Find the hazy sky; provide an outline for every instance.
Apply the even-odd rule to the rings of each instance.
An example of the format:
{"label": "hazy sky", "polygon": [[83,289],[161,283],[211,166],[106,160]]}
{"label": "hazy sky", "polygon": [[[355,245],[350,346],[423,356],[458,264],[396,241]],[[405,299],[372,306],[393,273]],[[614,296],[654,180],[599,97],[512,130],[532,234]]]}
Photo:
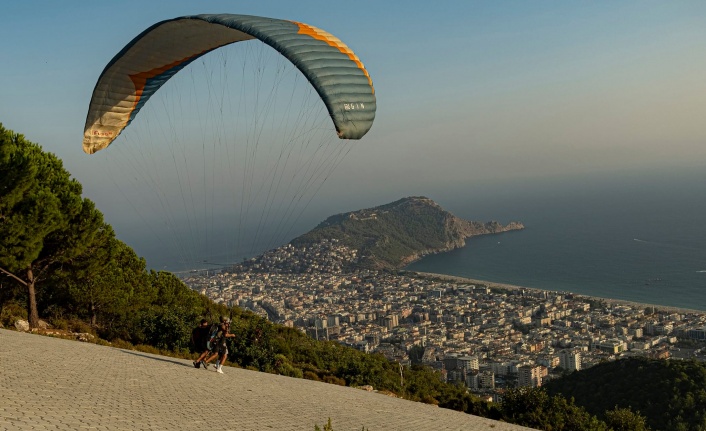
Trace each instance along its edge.
{"label": "hazy sky", "polygon": [[[105,2],[43,1],[5,2],[1,12],[0,122],[59,156],[113,225],[120,226],[123,213],[110,205],[111,201],[81,145],[86,112],[95,81],[107,62],[130,40],[154,22],[183,15],[203,13],[238,13],[296,20],[325,29],[346,42],[364,62],[375,84],[378,108],[374,126],[323,189],[313,207],[323,218],[331,213],[384,203],[410,194],[434,196],[444,190],[527,181],[533,179],[646,168],[705,166],[706,158],[706,1],[508,1],[400,2],[368,1],[262,1],[133,1]],[[345,202],[330,197],[345,194]]]}

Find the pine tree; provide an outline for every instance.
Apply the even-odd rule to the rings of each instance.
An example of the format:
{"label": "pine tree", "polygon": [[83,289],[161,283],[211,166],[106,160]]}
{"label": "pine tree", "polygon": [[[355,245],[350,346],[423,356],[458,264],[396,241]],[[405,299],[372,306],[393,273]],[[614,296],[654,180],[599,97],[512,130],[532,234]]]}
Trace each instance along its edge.
{"label": "pine tree", "polygon": [[27,141],[23,136],[3,128],[0,123],[0,272],[27,288],[27,304],[30,327],[37,328],[39,321],[37,305],[37,284],[48,277],[53,269],[60,265],[69,265],[89,248],[98,233],[104,227],[102,215],[90,200],[81,197],[82,187],[63,167],[62,162],[53,154],[44,152],[39,145]]}

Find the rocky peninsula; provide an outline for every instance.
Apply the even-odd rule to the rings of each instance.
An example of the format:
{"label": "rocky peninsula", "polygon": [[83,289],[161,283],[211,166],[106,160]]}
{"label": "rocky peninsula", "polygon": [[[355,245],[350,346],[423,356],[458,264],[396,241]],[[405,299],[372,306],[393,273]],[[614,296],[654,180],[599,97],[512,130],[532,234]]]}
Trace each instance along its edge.
{"label": "rocky peninsula", "polygon": [[335,240],[356,252],[357,256],[355,266],[359,268],[382,269],[399,269],[426,255],[448,251],[465,246],[465,239],[480,235],[500,233],[525,228],[521,222],[514,222],[504,225],[496,221],[483,222],[464,220],[445,210],[433,200],[426,197],[407,197],[385,205],[335,215],[328,218],[311,231],[293,240],[291,244],[296,247],[305,247],[319,242],[323,239]]}

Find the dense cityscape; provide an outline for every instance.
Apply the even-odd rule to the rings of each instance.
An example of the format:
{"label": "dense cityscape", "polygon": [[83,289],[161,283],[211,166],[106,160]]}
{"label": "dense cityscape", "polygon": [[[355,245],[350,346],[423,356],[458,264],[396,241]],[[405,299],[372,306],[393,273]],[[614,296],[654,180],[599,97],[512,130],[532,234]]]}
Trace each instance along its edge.
{"label": "dense cityscape", "polygon": [[[567,372],[588,368],[603,361],[632,356],[656,358],[704,359],[698,341],[706,340],[706,313],[608,301],[568,293],[519,288],[501,288],[437,275],[359,269],[354,271],[343,270],[358,259],[356,252],[330,239],[308,247],[283,246],[227,270],[192,272],[182,278],[187,285],[214,300],[248,309],[274,322],[297,328],[316,339],[333,340],[366,352],[378,352],[404,365],[419,361],[441,371],[444,380],[465,384],[472,392],[493,399],[505,388],[515,386],[541,386],[542,382]],[[684,340],[697,341],[684,348]]]}

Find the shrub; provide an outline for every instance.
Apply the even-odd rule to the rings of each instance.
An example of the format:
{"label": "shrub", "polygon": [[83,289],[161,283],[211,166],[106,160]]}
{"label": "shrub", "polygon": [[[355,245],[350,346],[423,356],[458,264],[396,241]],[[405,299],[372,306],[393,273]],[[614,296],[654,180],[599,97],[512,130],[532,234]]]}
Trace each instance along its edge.
{"label": "shrub", "polygon": [[86,322],[79,319],[69,319],[67,322],[68,329],[72,332],[81,333],[88,333],[96,336],[95,330],[90,324]]}
{"label": "shrub", "polygon": [[342,386],[346,386],[346,382],[345,379],[339,378],[335,376],[331,375],[328,375],[323,378],[323,381],[330,384],[334,384]]}
{"label": "shrub", "polygon": [[617,406],[612,410],[605,412],[606,422],[611,429],[615,431],[648,431],[649,429],[646,423],[646,418],[638,412],[634,412],[628,408],[618,408]]}
{"label": "shrub", "polygon": [[110,342],[107,342],[106,346],[107,345],[120,349],[133,350],[135,349],[135,346],[131,343],[127,341],[120,339],[115,339]]}
{"label": "shrub", "polygon": [[10,327],[14,326],[15,321],[19,319],[26,320],[28,319],[27,311],[25,306],[16,301],[9,301],[4,304],[0,310],[0,322],[3,326]]}
{"label": "shrub", "polygon": [[277,354],[275,357],[275,363],[272,371],[277,374],[291,377],[302,378],[303,374],[302,370],[293,366],[285,355]]}
{"label": "shrub", "polygon": [[436,399],[432,396],[428,394],[424,394],[421,398],[421,402],[426,404],[437,405],[439,404],[438,400]]}
{"label": "shrub", "polygon": [[319,376],[315,373],[311,371],[308,370],[303,372],[303,378],[306,379],[316,381],[320,381],[320,380]]}
{"label": "shrub", "polygon": [[68,331],[69,329],[69,323],[66,319],[62,319],[56,318],[58,319],[53,319],[51,322],[54,328],[58,329],[59,330]]}

